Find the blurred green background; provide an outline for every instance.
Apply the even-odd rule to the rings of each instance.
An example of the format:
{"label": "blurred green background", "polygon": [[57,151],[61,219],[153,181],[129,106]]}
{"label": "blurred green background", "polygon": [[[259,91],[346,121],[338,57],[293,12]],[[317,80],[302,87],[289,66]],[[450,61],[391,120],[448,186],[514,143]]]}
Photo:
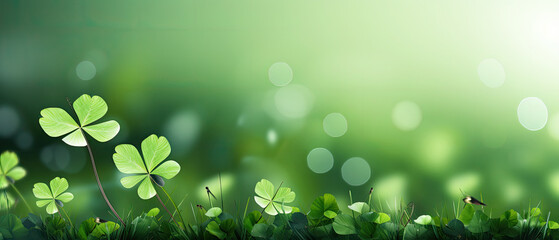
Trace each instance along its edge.
{"label": "blurred green background", "polygon": [[[313,199],[326,192],[334,194],[341,205],[348,205],[350,189],[354,200],[365,201],[370,187],[375,187],[374,206],[394,207],[394,201],[415,202],[417,212],[432,214],[461,200],[460,189],[485,201],[494,213],[512,208],[524,209],[541,201],[544,209],[559,217],[559,67],[559,3],[555,1],[168,1],[21,1],[0,1],[0,150],[15,150],[29,174],[16,184],[29,201],[35,202],[31,190],[34,183],[50,181],[55,176],[66,177],[76,198],[65,207],[76,220],[98,215],[109,219],[108,210],[97,189],[86,149],[67,146],[58,138],[47,137],[38,124],[40,110],[47,107],[60,107],[69,110],[65,97],[74,100],[84,93],[102,96],[107,102],[110,110],[103,120],[117,119],[122,128],[116,138],[106,143],[91,142],[107,195],[121,215],[141,213],[159,205],[156,199],[140,200],[135,189],[125,189],[118,183],[122,176],[112,162],[113,147],[124,142],[139,147],[142,140],[152,133],[168,137],[172,147],[171,158],[183,166],[179,175],[165,184],[177,202],[186,197],[183,209],[191,219],[190,203],[208,205],[204,187],[209,186],[218,194],[218,173],[222,173],[225,210],[234,214],[251,197],[250,209],[258,208],[252,199],[254,186],[259,179],[266,178],[278,185],[281,181],[297,193],[295,204],[308,211]],[[22,216],[28,211],[23,204],[18,203],[14,211]]]}

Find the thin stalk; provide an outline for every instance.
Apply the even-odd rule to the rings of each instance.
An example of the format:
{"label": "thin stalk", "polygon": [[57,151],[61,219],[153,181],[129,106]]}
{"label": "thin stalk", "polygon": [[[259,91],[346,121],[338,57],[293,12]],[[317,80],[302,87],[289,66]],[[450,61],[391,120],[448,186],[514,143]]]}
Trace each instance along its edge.
{"label": "thin stalk", "polygon": [[186,226],[186,223],[183,218],[180,211],[179,210],[177,206],[173,200],[167,192],[161,185],[160,187],[166,195],[169,200],[170,200],[177,212],[180,218],[180,219],[185,226]]}
{"label": "thin stalk", "polygon": [[219,182],[220,186],[220,191],[221,207],[224,212],[224,206],[223,195],[222,186],[221,175],[222,174],[218,173]]}
{"label": "thin stalk", "polygon": [[[83,131],[81,127],[79,129],[84,137],[85,143],[86,141],[86,146],[88,150],[90,157],[92,165],[92,167],[98,186],[99,189],[105,201],[113,213],[118,219],[122,224],[125,228],[127,226],[126,225],[114,208],[108,199],[105,193],[99,178],[98,172],[97,171],[95,162],[93,154],[89,143],[86,136]],[[67,97],[67,101],[70,106],[72,110],[76,115],[77,117],[77,114],[71,103]]]}
{"label": "thin stalk", "polygon": [[184,229],[182,229],[181,225],[179,225],[171,213],[161,199],[158,193],[157,192],[157,191],[155,191],[156,193],[155,194],[157,198],[165,210],[167,211],[171,218],[180,229],[184,231]]}
{"label": "thin stalk", "polygon": [[74,230],[74,226],[70,218],[69,217],[69,216],[62,206],[58,206],[62,211],[70,223],[71,226]]}
{"label": "thin stalk", "polygon": [[31,213],[34,213],[34,211],[33,211],[28,203],[20,192],[15,186],[14,184],[10,182],[10,184],[14,190],[19,196],[22,200],[28,209]]}

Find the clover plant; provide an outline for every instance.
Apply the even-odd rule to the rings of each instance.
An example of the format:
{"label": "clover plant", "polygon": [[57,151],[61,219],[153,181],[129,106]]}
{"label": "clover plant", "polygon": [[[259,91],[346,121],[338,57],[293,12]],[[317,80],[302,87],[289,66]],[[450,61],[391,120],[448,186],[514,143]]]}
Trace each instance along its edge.
{"label": "clover plant", "polygon": [[67,218],[72,225],[72,222],[63,208],[64,204],[70,201],[74,198],[73,194],[69,192],[65,192],[69,186],[68,181],[64,178],[56,177],[50,181],[50,188],[44,183],[37,183],[34,185],[33,192],[35,197],[39,199],[36,203],[38,207],[42,207],[46,206],[46,213],[53,214],[59,212],[59,207],[64,212]]}
{"label": "clover plant", "polygon": [[296,194],[292,192],[290,188],[280,186],[276,191],[273,184],[269,181],[265,179],[263,179],[255,185],[255,193],[258,195],[254,197],[256,202],[264,211],[270,215],[277,215],[279,211],[279,213],[288,213],[292,212],[292,207],[284,205],[286,203],[290,203],[294,201]]}
{"label": "clover plant", "polygon": [[91,147],[84,132],[88,133],[92,138],[100,142],[107,142],[116,136],[120,129],[120,125],[116,121],[112,120],[96,124],[91,124],[98,120],[107,113],[108,107],[105,101],[101,97],[84,94],[72,103],[67,99],[68,103],[75,114],[78,118],[79,124],[71,117],[69,113],[62,109],[52,107],[41,110],[41,117],[38,122],[46,134],[52,137],[58,137],[66,135],[62,140],[70,146],[82,147],[86,146],[88,150],[92,164],[94,174],[100,191],[105,201],[113,213],[120,221],[124,225],[124,223],[110,202],[105,193],[100,181]]}
{"label": "clover plant", "polygon": [[[19,180],[25,177],[26,173],[25,169],[20,166],[17,166],[19,162],[18,156],[14,152],[8,151],[4,151],[0,156],[0,189],[4,189],[10,186],[14,189],[14,191],[18,194],[20,198],[24,203],[30,212],[34,212],[33,211],[23,196],[15,185],[15,181]],[[5,205],[9,207],[9,203]]]}

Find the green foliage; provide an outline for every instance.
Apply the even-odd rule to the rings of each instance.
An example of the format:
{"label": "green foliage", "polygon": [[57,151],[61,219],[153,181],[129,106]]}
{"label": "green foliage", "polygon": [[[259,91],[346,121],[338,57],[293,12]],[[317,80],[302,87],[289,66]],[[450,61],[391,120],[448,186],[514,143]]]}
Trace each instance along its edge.
{"label": "green foliage", "polygon": [[266,213],[270,215],[277,215],[279,211],[279,213],[291,213],[293,209],[292,207],[284,205],[286,203],[290,203],[294,201],[296,194],[292,192],[290,188],[284,187],[280,187],[276,192],[274,186],[269,180],[263,179],[255,185],[255,193],[258,195],[254,197],[257,204],[262,208],[264,208]]}
{"label": "green foliage", "polygon": [[140,155],[137,149],[133,145],[127,144],[118,145],[115,149],[116,153],[113,156],[114,163],[120,172],[133,175],[121,178],[121,184],[127,188],[131,188],[140,183],[137,191],[140,198],[145,199],[149,199],[155,196],[156,192],[152,182],[153,181],[160,186],[164,185],[163,178],[170,179],[176,176],[180,170],[180,166],[176,161],[170,160],[164,161],[170,155],[171,149],[170,145],[165,137],[158,137],[154,133],[141,142],[141,146],[143,158]]}
{"label": "green foliage", "polygon": [[25,169],[19,166],[17,166],[19,162],[18,156],[14,152],[8,151],[4,151],[0,156],[0,189],[4,189],[8,187],[10,183],[12,183],[25,177],[26,173]]}
{"label": "green foliage", "polygon": [[46,108],[41,111],[41,117],[38,122],[46,134],[52,137],[57,137],[69,134],[62,139],[68,145],[80,147],[86,146],[86,140],[83,134],[83,131],[87,132],[90,136],[100,142],[107,142],[116,136],[120,129],[119,125],[116,121],[112,120],[93,125],[89,125],[98,120],[105,115],[108,110],[108,106],[102,98],[98,96],[91,96],[84,94],[73,103],[73,108],[81,124],[77,124],[75,120],[64,110],[60,108]]}
{"label": "green foliage", "polygon": [[321,196],[314,200],[311,206],[311,210],[308,216],[310,220],[313,225],[326,225],[332,223],[334,218],[335,218],[340,210],[337,203],[336,198],[332,195],[327,193]]}
{"label": "green foliage", "polygon": [[69,188],[68,181],[64,178],[56,177],[50,181],[50,188],[44,183],[35,183],[33,190],[33,194],[39,199],[36,203],[38,207],[42,207],[47,206],[46,209],[47,213],[53,214],[59,211],[57,205],[61,205],[62,203],[66,203],[70,201],[74,198],[73,194],[69,192],[63,193]]}

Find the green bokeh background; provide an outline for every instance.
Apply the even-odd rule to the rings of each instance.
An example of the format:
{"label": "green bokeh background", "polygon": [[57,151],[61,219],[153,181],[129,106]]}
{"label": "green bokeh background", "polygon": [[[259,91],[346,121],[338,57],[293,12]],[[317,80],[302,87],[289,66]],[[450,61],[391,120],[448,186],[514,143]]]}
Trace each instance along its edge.
{"label": "green bokeh background", "polygon": [[[84,93],[102,96],[110,107],[105,119],[116,119],[121,125],[121,133],[107,143],[93,142],[92,146],[107,195],[121,215],[140,213],[159,206],[156,199],[142,201],[133,189],[124,189],[118,181],[122,176],[111,161],[116,144],[129,143],[138,146],[148,134],[168,135],[172,148],[171,158],[181,163],[182,171],[166,185],[177,202],[185,197],[185,216],[191,217],[190,204],[207,204],[203,188],[208,185],[218,193],[217,175],[221,172],[224,182],[225,211],[235,213],[234,207],[243,208],[257,181],[264,177],[278,185],[281,181],[297,193],[295,204],[307,212],[314,198],[325,192],[334,194],[342,206],[348,203],[350,189],[354,200],[365,200],[370,187],[375,187],[375,206],[394,206],[394,197],[405,202],[414,201],[418,212],[433,213],[460,201],[460,188],[485,201],[495,213],[511,208],[524,209],[541,201],[544,209],[559,217],[559,143],[558,139],[559,79],[559,4],[554,1],[227,1],[175,1],[159,2],[137,1],[6,1],[0,1],[0,107],[17,112],[17,123],[3,118],[0,130],[10,133],[0,137],[0,151],[9,149],[17,152],[29,175],[16,184],[29,201],[34,201],[31,191],[34,182],[47,182],[55,176],[66,177],[76,198],[65,207],[76,220],[98,215],[109,219],[108,210],[97,189],[86,149],[67,146],[58,138],[49,138],[38,125],[40,109],[56,106],[67,109],[66,97],[75,99]],[[549,110],[549,121],[540,131],[528,131],[519,122],[516,108],[525,97],[539,97]],[[275,93],[284,88],[307,89],[309,97],[291,107],[308,104],[312,107],[305,116],[296,119],[283,116],[275,106]],[[392,110],[400,101],[412,101],[421,108],[422,122],[413,131],[402,131],[393,124]],[[350,186],[342,179],[341,166],[350,157],[363,157],[371,166],[371,177],[363,186]],[[498,59],[506,74],[504,85],[491,89],[480,80],[477,70],[481,61],[490,58]],[[316,147],[327,148],[334,156],[334,167],[325,174],[314,173],[307,167],[307,154]],[[332,111],[344,114],[349,129],[342,137],[333,138],[323,131],[323,118]],[[293,80],[285,87],[275,86],[269,79],[268,70],[275,62],[286,62],[293,70]],[[80,80],[75,68],[83,60],[95,64],[96,73],[92,80]],[[21,203],[13,210],[22,216],[27,210]],[[276,132],[277,142],[270,142],[267,137],[270,131]],[[40,159],[55,151],[49,165]],[[250,209],[258,207],[251,200]]]}

